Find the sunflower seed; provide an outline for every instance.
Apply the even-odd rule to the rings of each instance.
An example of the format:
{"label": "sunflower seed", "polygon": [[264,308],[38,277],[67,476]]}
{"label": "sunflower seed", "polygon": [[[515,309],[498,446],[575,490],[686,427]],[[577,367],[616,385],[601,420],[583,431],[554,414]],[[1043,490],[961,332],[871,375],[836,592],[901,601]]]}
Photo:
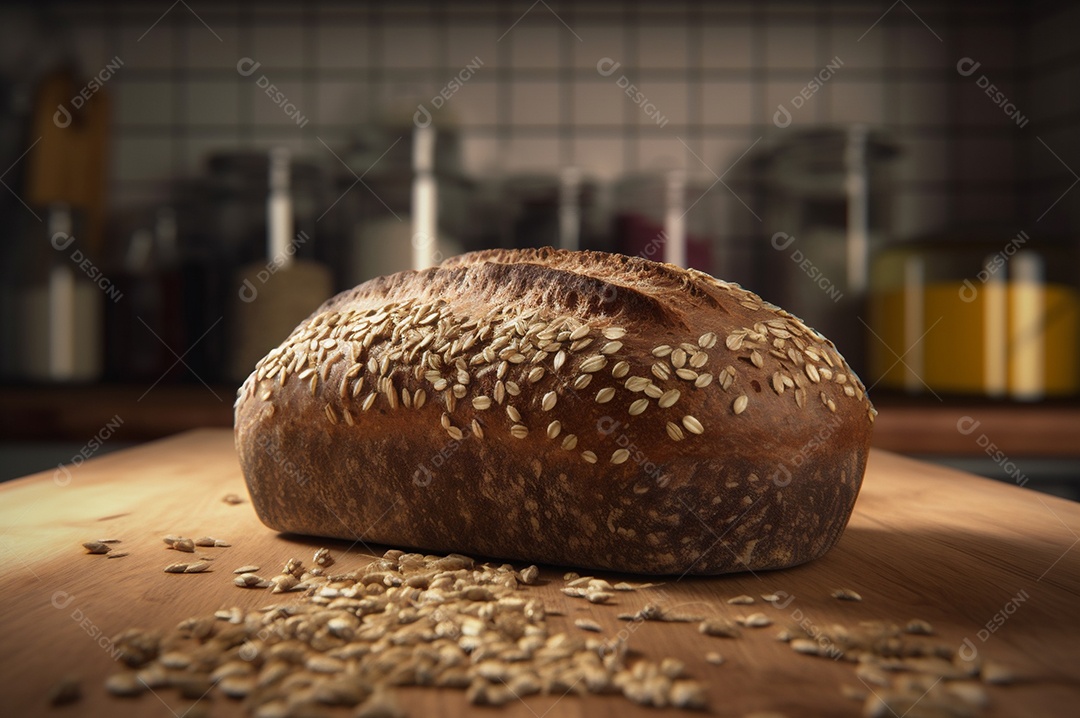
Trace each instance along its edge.
{"label": "sunflower seed", "polygon": [[233,574],[238,574],[253,573],[261,569],[256,565],[245,565],[234,570]]}
{"label": "sunflower seed", "polygon": [[554,439],[558,436],[561,431],[561,422],[555,420],[550,423],[547,428],[547,435],[549,439]]}
{"label": "sunflower seed", "polygon": [[670,389],[661,395],[658,400],[658,406],[661,408],[668,408],[672,406],[677,402],[681,395],[681,392],[677,389]]}
{"label": "sunflower seed", "polygon": [[578,628],[586,631],[599,633],[602,632],[602,628],[599,623],[591,619],[579,618],[574,621],[574,625]]}
{"label": "sunflower seed", "polygon": [[579,367],[581,372],[592,373],[602,370],[607,363],[607,358],[602,355],[595,355],[583,361]]}
{"label": "sunflower seed", "polygon": [[744,394],[735,399],[732,406],[733,412],[737,415],[742,413],[746,410],[748,403],[748,396]]}
{"label": "sunflower seed", "polygon": [[167,565],[164,569],[164,572],[169,573],[183,573],[187,571],[188,565],[187,563],[175,563]]}
{"label": "sunflower seed", "polygon": [[685,415],[682,419],[682,424],[684,428],[692,434],[701,435],[704,431],[704,427],[698,419],[691,415]]}
{"label": "sunflower seed", "polygon": [[572,331],[568,338],[571,341],[576,341],[585,337],[589,334],[591,327],[587,324],[583,324]]}
{"label": "sunflower seed", "polygon": [[738,637],[741,633],[735,625],[726,619],[720,618],[710,618],[702,621],[699,625],[698,629],[700,633],[708,636],[734,638]]}
{"label": "sunflower seed", "polygon": [[90,541],[82,543],[82,545],[89,554],[107,554],[111,549],[111,547],[103,542],[97,541]]}
{"label": "sunflower seed", "polygon": [[743,626],[755,628],[766,627],[772,624],[772,620],[762,613],[754,613],[749,615],[739,617],[735,620]]}
{"label": "sunflower seed", "polygon": [[549,411],[555,407],[559,396],[553,391],[546,393],[543,397],[541,407],[544,412]]}
{"label": "sunflower seed", "polygon": [[60,706],[69,704],[80,700],[82,696],[80,683],[78,677],[71,675],[64,675],[55,683],[50,688],[48,692],[48,701],[51,706]]}
{"label": "sunflower seed", "polygon": [[853,601],[857,602],[862,600],[862,596],[853,590],[845,588],[841,588],[834,590],[831,594],[832,597],[840,600]]}
{"label": "sunflower seed", "polygon": [[199,561],[191,564],[188,564],[184,570],[184,573],[200,573],[205,571],[210,568],[211,564],[209,561]]}
{"label": "sunflower seed", "polygon": [[913,619],[904,626],[904,632],[909,634],[918,635],[933,635],[934,633],[933,627],[926,621],[919,619]]}
{"label": "sunflower seed", "polygon": [[144,683],[137,678],[135,673],[131,671],[125,671],[111,675],[106,679],[105,686],[107,691],[113,695],[121,697],[134,697],[142,694],[145,689]]}
{"label": "sunflower seed", "polygon": [[733,605],[746,605],[755,603],[753,596],[745,595],[746,594],[727,599],[727,603]]}
{"label": "sunflower seed", "polygon": [[621,327],[613,327],[615,326],[606,328],[601,332],[605,338],[611,340],[617,340],[623,338],[627,331]]}

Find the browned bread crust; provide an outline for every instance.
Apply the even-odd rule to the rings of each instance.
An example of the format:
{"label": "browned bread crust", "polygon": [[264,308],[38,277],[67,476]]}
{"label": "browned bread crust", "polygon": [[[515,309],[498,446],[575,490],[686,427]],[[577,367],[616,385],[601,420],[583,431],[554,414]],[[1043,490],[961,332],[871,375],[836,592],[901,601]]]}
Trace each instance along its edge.
{"label": "browned bread crust", "polygon": [[254,505],[262,521],[273,529],[424,549],[653,574],[706,574],[787,567],[821,556],[837,541],[847,523],[861,484],[875,412],[862,385],[830,343],[796,318],[745,290],[696,271],[619,255],[542,249],[464,254],[432,269],[377,278],[329,300],[260,363],[239,391],[235,420],[236,445]]}

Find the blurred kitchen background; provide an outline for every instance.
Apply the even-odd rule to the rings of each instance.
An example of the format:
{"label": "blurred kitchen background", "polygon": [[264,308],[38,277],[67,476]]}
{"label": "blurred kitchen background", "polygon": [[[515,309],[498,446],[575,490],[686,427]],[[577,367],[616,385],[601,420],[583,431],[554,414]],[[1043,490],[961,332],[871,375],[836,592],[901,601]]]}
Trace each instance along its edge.
{"label": "blurred kitchen background", "polygon": [[235,388],[262,354],[329,295],[376,275],[430,264],[462,251],[493,247],[557,246],[612,251],[695,267],[742,284],[799,315],[830,337],[859,370],[880,410],[875,445],[1080,499],[1079,295],[1080,159],[1080,8],[1067,3],[710,2],[204,3],[178,3],[34,2],[0,8],[0,338],[0,478],[11,478],[198,426],[229,426]]}

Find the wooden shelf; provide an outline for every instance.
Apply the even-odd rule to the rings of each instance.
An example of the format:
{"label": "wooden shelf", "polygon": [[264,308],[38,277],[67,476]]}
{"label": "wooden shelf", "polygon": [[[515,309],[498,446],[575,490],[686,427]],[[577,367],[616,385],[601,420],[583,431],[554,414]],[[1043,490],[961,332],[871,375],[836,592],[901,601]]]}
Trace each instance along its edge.
{"label": "wooden shelf", "polygon": [[985,457],[999,450],[1009,458],[1032,457],[1080,458],[1080,405],[1073,403],[1055,403],[1018,404],[968,400],[939,402],[932,399],[928,402],[886,396],[876,399],[875,404],[880,412],[875,424],[873,443],[876,447],[908,454]]}
{"label": "wooden shelf", "polygon": [[6,408],[0,415],[0,441],[87,441],[110,426],[109,436],[120,441],[146,441],[201,427],[232,427],[235,390],[233,386],[173,385],[161,384],[148,391],[146,386],[101,385],[41,386],[0,386],[0,404]]}
{"label": "wooden shelf", "polygon": [[[111,385],[66,386],[0,386],[0,403],[6,410],[0,417],[0,441],[85,441],[98,434],[110,422],[122,421],[112,434],[120,441],[142,441],[159,438],[195,428],[232,426],[232,405],[236,388],[228,385],[162,385],[152,388]],[[1080,403],[1010,404],[976,400],[926,401],[886,395],[874,397],[879,411],[872,443],[877,447],[908,454],[985,457],[991,444],[1009,457],[1037,457],[1080,458]]]}

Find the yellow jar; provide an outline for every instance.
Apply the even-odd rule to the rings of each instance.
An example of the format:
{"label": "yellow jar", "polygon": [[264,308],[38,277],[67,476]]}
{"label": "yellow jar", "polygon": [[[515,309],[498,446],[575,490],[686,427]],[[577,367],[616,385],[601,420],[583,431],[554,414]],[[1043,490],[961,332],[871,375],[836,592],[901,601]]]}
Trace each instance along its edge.
{"label": "yellow jar", "polygon": [[913,394],[938,393],[972,394],[1027,400],[1075,394],[1080,388],[1080,293],[1071,279],[1076,266],[1072,254],[1060,246],[1035,245],[1026,232],[1020,232],[999,242],[923,241],[896,245],[880,254],[874,264],[871,281],[869,354],[871,382]]}

